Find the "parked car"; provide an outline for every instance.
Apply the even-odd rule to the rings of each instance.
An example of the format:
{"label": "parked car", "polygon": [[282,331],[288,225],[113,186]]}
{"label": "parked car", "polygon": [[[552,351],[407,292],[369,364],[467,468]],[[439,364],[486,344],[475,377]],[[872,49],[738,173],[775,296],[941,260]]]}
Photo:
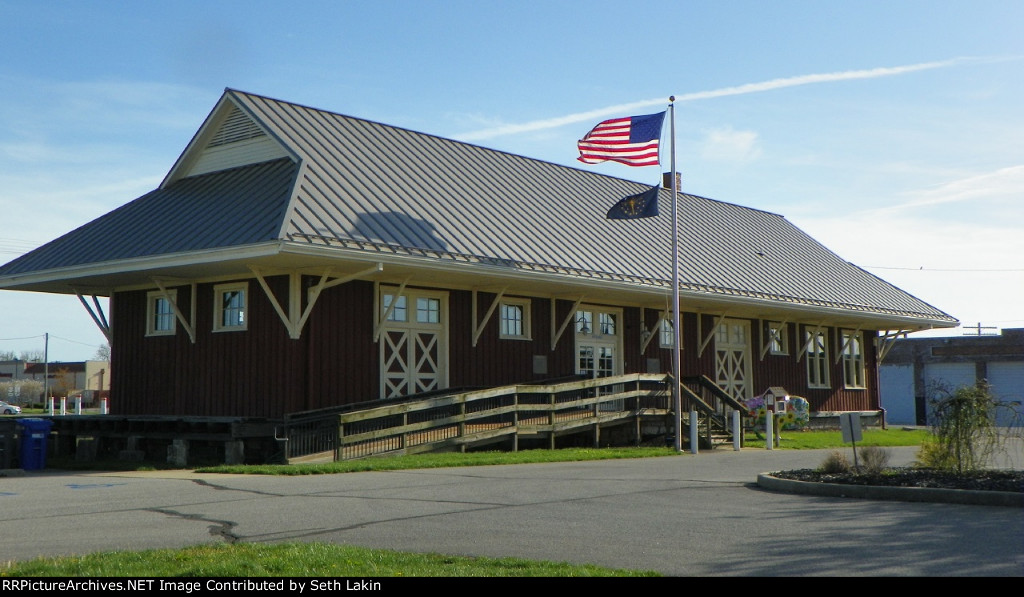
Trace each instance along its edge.
{"label": "parked car", "polygon": [[0,414],[7,415],[21,414],[21,407],[16,405],[10,404],[4,401],[0,401]]}

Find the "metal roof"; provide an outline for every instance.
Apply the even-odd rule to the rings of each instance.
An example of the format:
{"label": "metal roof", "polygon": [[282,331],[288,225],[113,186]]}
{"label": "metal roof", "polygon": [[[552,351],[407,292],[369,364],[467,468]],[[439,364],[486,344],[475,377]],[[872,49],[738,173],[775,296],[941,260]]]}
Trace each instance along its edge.
{"label": "metal roof", "polygon": [[0,278],[53,269],[124,260],[142,257],[243,245],[276,239],[298,167],[289,160],[284,159],[183,179],[165,189],[157,189],[0,267]]}
{"label": "metal roof", "polygon": [[[190,177],[187,166],[217,131],[201,129],[160,188],[0,268],[0,287],[14,288],[10,276],[138,257],[249,245],[274,240],[301,245],[507,267],[524,272],[547,272],[624,284],[669,287],[671,279],[671,191],[662,188],[660,216],[636,220],[609,220],[604,215],[617,200],[649,188],[643,184],[229,89],[217,105],[244,112],[291,156]],[[678,195],[678,241],[681,289],[689,293],[734,297],[905,317],[933,325],[956,325],[956,319],[845,260],[777,214],[687,194]],[[215,108],[207,123],[224,113]]]}

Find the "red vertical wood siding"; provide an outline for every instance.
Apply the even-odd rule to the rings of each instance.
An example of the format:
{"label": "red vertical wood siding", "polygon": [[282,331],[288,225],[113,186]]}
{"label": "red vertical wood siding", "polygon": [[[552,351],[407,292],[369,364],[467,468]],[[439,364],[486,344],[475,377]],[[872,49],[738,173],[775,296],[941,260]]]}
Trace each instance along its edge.
{"label": "red vertical wood siding", "polygon": [[[472,342],[475,324],[472,319],[472,291],[452,291],[449,296],[450,323],[449,331],[451,387],[480,387],[531,382],[574,374],[572,330],[568,330],[560,340],[555,350],[551,350],[550,300],[534,298],[530,303],[530,340],[500,339],[500,313],[497,308],[482,330],[475,347]],[[477,292],[477,318],[481,322],[496,297],[495,293]],[[534,359],[537,355],[547,360],[547,373],[534,373]],[[573,303],[566,301],[558,301],[559,317],[564,318]]]}
{"label": "red vertical wood siding", "polygon": [[309,317],[302,335],[309,355],[309,367],[303,374],[307,380],[308,390],[301,405],[292,411],[312,410],[332,406],[378,400],[380,389],[378,362],[381,347],[374,340],[374,286],[372,282],[352,281],[328,289],[322,292]]}
{"label": "red vertical wood siding", "polygon": [[[117,292],[113,298],[117,319],[113,324],[111,409],[114,414],[144,414],[167,415],[277,417],[301,397],[305,356],[297,342],[290,339],[284,326],[256,281],[248,279],[247,300],[247,329],[243,331],[213,332],[213,284],[198,285],[194,345],[179,323],[173,336],[146,337],[147,291]],[[191,309],[191,287],[176,287],[178,307],[187,315]],[[287,302],[287,276],[268,279],[269,285],[282,302]]]}
{"label": "red vertical wood siding", "polygon": [[[196,341],[193,345],[179,324],[173,336],[146,337],[147,291],[116,292],[110,301],[113,329],[110,408],[114,414],[276,417],[289,413],[376,400],[379,396],[379,344],[373,340],[375,295],[373,282],[354,281],[322,291],[298,339],[292,339],[256,279],[248,282],[247,331],[213,332],[213,284],[198,284],[195,298],[189,285],[176,287],[178,307],[187,314],[196,299]],[[570,322],[553,351],[550,345],[552,334],[551,299],[531,299],[530,340],[500,339],[500,311],[495,310],[473,347],[472,291],[449,290],[448,352],[449,388],[482,387],[555,379],[576,373],[574,326]],[[864,332],[866,389],[843,389],[843,363],[834,361],[839,346],[836,328],[828,328],[831,389],[808,389],[805,358],[797,361],[803,325],[787,324],[790,354],[760,356],[766,322],[751,319],[751,363],[753,392],[759,393],[769,386],[780,386],[811,401],[812,411],[877,410],[878,402],[875,332]],[[672,372],[672,352],[653,338],[645,351],[641,352],[642,329],[653,330],[658,318],[657,310],[625,307],[621,324],[623,372],[647,372],[648,359],[656,359],[661,372]],[[681,375],[714,375],[714,338],[699,356],[699,345],[712,330],[714,316],[682,312]],[[289,277],[275,275],[266,280],[281,305],[287,310]],[[572,300],[555,300],[555,331],[571,313]],[[476,296],[478,320],[484,316],[497,295],[480,291]],[[534,373],[534,357],[546,358],[547,373]],[[302,282],[303,295],[317,280],[305,277]]]}

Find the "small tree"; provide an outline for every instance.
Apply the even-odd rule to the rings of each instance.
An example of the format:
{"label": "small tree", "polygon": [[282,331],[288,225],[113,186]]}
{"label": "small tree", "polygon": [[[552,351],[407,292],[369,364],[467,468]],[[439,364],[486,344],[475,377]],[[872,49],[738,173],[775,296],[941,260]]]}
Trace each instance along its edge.
{"label": "small tree", "polygon": [[43,385],[41,381],[27,380],[0,381],[0,399],[16,404],[24,405],[33,403],[38,401],[43,391]]}
{"label": "small tree", "polygon": [[94,355],[93,359],[99,361],[103,361],[110,362],[110,346],[108,342],[99,346],[96,351]]}
{"label": "small tree", "polygon": [[1000,410],[1009,406],[995,399],[987,382],[983,380],[972,386],[962,386],[950,391],[947,387],[937,387],[939,396],[931,401],[932,417],[931,427],[936,440],[929,448],[933,452],[927,459],[938,467],[954,469],[959,473],[983,469],[1002,448],[1002,437],[996,424],[997,415]]}
{"label": "small tree", "polygon": [[54,376],[55,380],[55,386],[51,389],[53,394],[57,397],[68,397],[71,392],[74,388],[75,382],[75,375],[66,367],[60,367],[56,372]]}
{"label": "small tree", "polygon": [[45,359],[45,351],[36,349],[37,350],[24,350],[20,352],[19,359],[24,361],[31,362],[43,362]]}

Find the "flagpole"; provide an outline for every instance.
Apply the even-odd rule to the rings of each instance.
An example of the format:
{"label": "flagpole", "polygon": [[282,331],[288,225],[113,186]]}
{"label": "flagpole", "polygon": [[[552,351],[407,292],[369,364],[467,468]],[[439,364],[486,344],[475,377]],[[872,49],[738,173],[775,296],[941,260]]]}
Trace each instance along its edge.
{"label": "flagpole", "polygon": [[676,169],[675,128],[674,105],[675,97],[669,97],[671,149],[672,228],[672,290],[673,332],[674,336],[673,345],[673,376],[674,380],[673,395],[673,402],[675,430],[675,448],[677,452],[682,452],[681,427],[681,361],[680,352],[681,344],[680,340],[681,334],[679,311],[678,223],[677,206],[678,187]]}

